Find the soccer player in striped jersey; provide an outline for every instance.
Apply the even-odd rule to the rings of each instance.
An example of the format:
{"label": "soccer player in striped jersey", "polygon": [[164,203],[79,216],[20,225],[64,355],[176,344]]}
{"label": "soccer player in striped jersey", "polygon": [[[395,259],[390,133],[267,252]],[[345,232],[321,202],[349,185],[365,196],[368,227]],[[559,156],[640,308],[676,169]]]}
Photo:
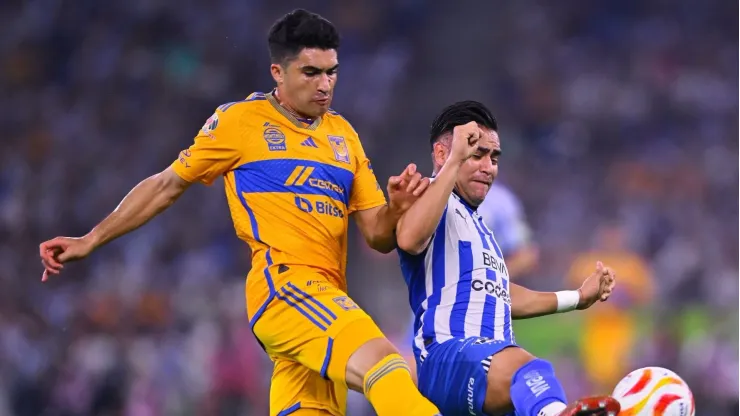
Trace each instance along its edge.
{"label": "soccer player in striped jersey", "polygon": [[[524,274],[532,271],[537,265],[539,261],[539,250],[532,238],[531,228],[526,219],[522,204],[517,196],[507,187],[498,183],[493,183],[487,195],[477,210],[486,224],[495,235],[499,247],[506,262],[507,271],[511,280],[515,280]],[[414,322],[415,318],[412,313],[408,319],[407,330],[408,344],[399,347],[409,364],[409,368],[416,381],[416,368],[413,353],[410,347],[415,336]]]}
{"label": "soccer player in striped jersey", "polygon": [[[493,183],[485,199],[477,210],[486,224],[495,235],[499,247],[505,259],[510,280],[515,280],[523,274],[530,272],[537,264],[539,260],[539,252],[536,244],[532,241],[530,227],[526,220],[521,202],[511,190],[503,185]],[[416,368],[412,351],[410,347],[415,336],[415,318],[412,313],[408,319],[406,334],[410,343],[399,347],[409,364],[409,368],[416,381]]]}
{"label": "soccer player in striped jersey", "polygon": [[495,119],[481,103],[467,101],[448,106],[432,124],[431,139],[435,178],[424,194],[401,218],[397,227],[397,239],[402,270],[410,292],[411,307],[416,316],[414,350],[418,371],[419,390],[436,405],[445,416],[466,415],[573,416],[616,416],[620,409],[619,403],[612,397],[596,397],[579,400],[569,405],[551,364],[530,354],[516,344],[511,319],[528,318],[589,307],[596,302],[608,300],[614,286],[614,272],[600,263],[577,291],[535,292],[512,283],[499,246],[492,233],[476,210],[484,199],[497,173],[497,164],[501,149]]}

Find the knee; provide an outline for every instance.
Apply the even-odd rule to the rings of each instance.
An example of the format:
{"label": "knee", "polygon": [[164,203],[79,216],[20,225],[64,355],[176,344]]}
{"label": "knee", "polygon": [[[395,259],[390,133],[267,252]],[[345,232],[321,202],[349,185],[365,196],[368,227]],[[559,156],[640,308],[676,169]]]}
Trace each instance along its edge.
{"label": "knee", "polygon": [[394,345],[386,338],[376,338],[368,341],[358,348],[356,352],[351,356],[350,361],[351,363],[356,357],[358,364],[365,364],[369,365],[368,370],[384,358],[391,354],[400,354]]}
{"label": "knee", "polygon": [[502,389],[508,390],[512,380],[517,371],[537,358],[525,350],[517,347],[511,347],[503,350],[491,357],[491,362],[487,378],[490,386],[496,386]]}
{"label": "knee", "polygon": [[385,338],[376,338],[366,342],[357,349],[350,357],[347,363],[346,372],[346,377],[347,385],[354,390],[360,392],[364,392],[363,385],[365,375],[377,364],[386,357],[390,355],[395,354],[400,356],[399,352],[391,342]]}
{"label": "knee", "polygon": [[515,376],[518,371],[537,358],[522,348],[511,347],[503,350],[491,357],[491,362],[487,376],[487,384],[484,408],[488,413],[493,414],[505,413],[511,410],[513,405],[509,393]]}

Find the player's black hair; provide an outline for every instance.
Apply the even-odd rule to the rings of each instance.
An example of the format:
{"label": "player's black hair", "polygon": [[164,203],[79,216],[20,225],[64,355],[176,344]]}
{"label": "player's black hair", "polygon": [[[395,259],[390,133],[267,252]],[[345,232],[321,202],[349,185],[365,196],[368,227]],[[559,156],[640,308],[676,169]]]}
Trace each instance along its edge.
{"label": "player's black hair", "polygon": [[294,59],[304,48],[313,48],[325,50],[338,49],[340,44],[340,38],[337,30],[331,22],[319,15],[302,9],[296,9],[277,20],[270,29],[268,37],[268,46],[272,63],[282,64]]}
{"label": "player's black hair", "polygon": [[445,134],[453,131],[456,126],[463,125],[473,121],[484,127],[494,131],[498,131],[497,121],[486,106],[479,102],[470,100],[458,102],[447,107],[435,118],[431,126],[430,133],[430,144],[433,148],[434,144]]}

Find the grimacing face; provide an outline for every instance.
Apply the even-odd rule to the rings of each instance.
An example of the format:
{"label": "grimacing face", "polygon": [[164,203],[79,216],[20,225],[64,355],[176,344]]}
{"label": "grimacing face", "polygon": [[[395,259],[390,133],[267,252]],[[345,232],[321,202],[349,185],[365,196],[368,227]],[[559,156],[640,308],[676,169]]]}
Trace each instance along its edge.
{"label": "grimacing face", "polygon": [[316,118],[326,113],[330,107],[337,79],[338,65],[337,51],[333,49],[326,50],[311,48],[304,48],[294,59],[281,64],[271,64],[271,72],[278,86],[278,93],[281,103],[300,115],[309,118]]}
{"label": "grimacing face", "polygon": [[[482,203],[498,173],[498,161],[501,151],[499,135],[495,131],[485,128],[481,128],[481,137],[478,143],[478,147],[473,156],[463,163],[458,173],[455,188],[460,196],[473,206],[477,207]],[[441,167],[449,155],[452,135],[448,133],[448,136],[440,140],[435,146],[434,151],[435,165]]]}

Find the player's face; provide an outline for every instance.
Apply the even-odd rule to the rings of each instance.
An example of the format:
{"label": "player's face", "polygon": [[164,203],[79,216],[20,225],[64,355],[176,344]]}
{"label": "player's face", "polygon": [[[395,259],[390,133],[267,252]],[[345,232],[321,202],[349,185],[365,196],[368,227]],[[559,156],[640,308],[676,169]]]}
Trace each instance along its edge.
{"label": "player's face", "polygon": [[271,68],[274,78],[278,84],[280,99],[293,110],[303,116],[314,118],[318,117],[327,112],[330,106],[337,79],[338,64],[337,51],[333,49],[327,50],[306,48],[299,53],[296,58],[284,65],[273,64]]}
{"label": "player's face", "polygon": [[478,148],[475,154],[462,165],[459,171],[456,186],[457,190],[463,198],[475,206],[480,205],[485,198],[498,172],[498,160],[501,150],[499,136],[495,131],[487,129],[482,129],[482,136],[478,144]]}

